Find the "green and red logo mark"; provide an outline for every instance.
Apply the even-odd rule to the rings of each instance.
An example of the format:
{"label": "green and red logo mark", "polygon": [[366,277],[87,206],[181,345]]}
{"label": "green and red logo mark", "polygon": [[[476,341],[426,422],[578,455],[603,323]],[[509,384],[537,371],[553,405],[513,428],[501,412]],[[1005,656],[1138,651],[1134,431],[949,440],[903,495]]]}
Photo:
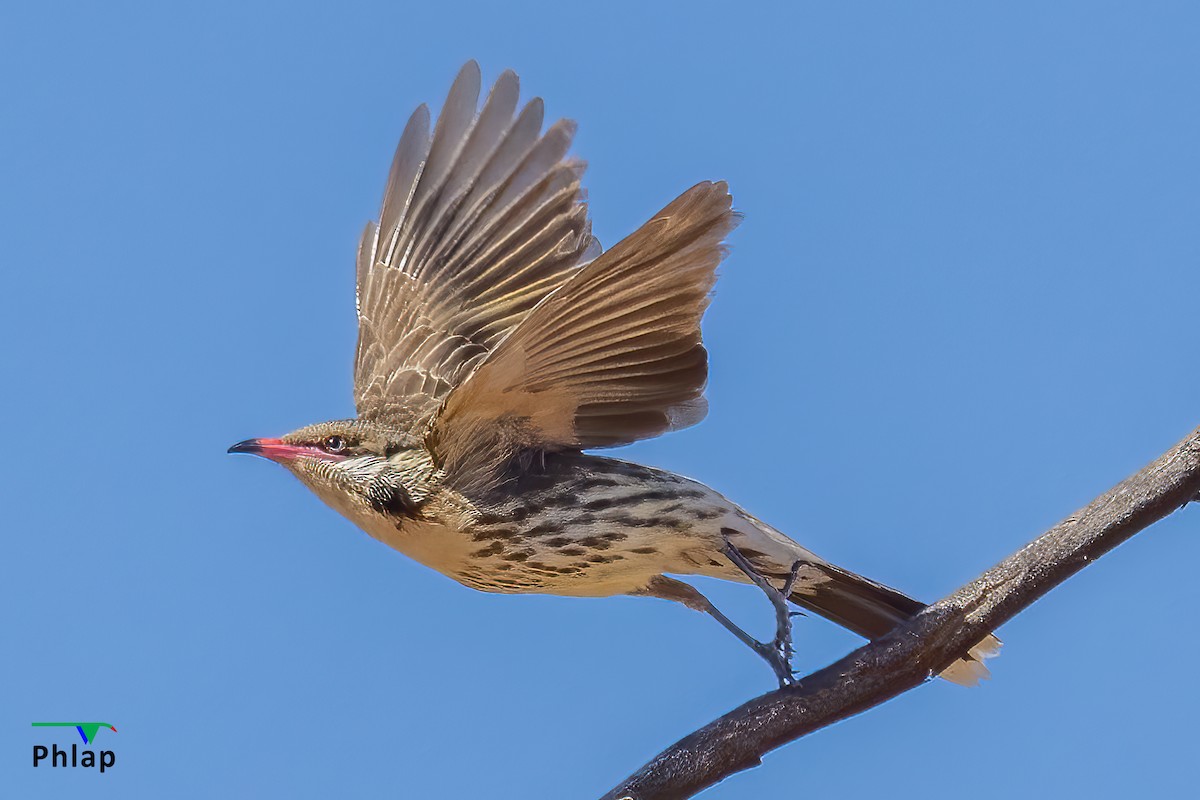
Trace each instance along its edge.
{"label": "green and red logo mark", "polygon": [[110,724],[105,722],[33,722],[31,726],[38,727],[74,727],[82,737],[84,744],[90,744],[94,739],[99,729],[104,728],[117,732],[116,728]]}

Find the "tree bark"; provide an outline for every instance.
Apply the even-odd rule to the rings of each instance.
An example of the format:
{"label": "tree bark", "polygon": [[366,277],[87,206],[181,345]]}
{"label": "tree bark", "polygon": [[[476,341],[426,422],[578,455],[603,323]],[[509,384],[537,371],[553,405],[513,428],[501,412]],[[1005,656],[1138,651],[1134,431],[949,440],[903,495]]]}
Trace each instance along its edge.
{"label": "tree bark", "polygon": [[737,772],[760,764],[763,754],[797,738],[882,703],[921,684],[963,655],[971,646],[1085,566],[1160,519],[1200,496],[1200,432],[1199,428],[1158,459],[1101,496],[965,586],[923,610],[909,622],[800,681],[797,685],[758,697],[691,734],[664,751],[607,794],[602,800],[675,800],[687,798]]}

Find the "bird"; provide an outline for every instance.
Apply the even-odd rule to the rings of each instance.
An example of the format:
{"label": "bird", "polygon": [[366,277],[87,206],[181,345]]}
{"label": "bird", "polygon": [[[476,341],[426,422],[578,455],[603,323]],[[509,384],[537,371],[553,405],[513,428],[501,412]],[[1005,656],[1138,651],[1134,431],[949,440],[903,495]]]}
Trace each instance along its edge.
{"label": "bird", "polygon": [[[378,219],[365,225],[356,256],[358,338],[354,361],[355,418],[314,423],[279,437],[237,442],[228,452],[260,455],[285,467],[320,499],[377,540],[468,587],[486,592],[595,597],[628,595],[667,599],[708,614],[766,661],[783,687],[793,683],[790,602],[869,639],[881,638],[925,607],[921,602],[819,557],[700,482],[667,471],[593,453],[692,426],[705,417],[708,359],[700,327],[730,235],[740,219],[724,181],[701,181],[608,250],[593,237],[582,178],[586,164],[569,153],[577,125],[564,118],[543,129],[544,103],[536,97],[519,107],[519,78],[503,71],[482,100],[480,67],[471,60],[458,73],[434,124],[427,105],[418,106],[405,125],[388,176]],[[775,637],[760,642],[736,625],[681,576],[703,576],[759,586],[774,607]],[[939,675],[968,686],[989,675],[983,661],[998,652],[1000,641],[990,634]]]}

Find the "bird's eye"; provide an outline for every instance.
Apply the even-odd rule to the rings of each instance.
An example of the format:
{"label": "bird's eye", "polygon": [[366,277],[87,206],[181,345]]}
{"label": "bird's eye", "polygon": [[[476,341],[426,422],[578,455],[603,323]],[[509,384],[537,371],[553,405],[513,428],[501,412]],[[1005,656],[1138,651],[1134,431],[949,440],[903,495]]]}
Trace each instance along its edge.
{"label": "bird's eye", "polygon": [[322,444],[327,451],[335,453],[343,451],[346,446],[345,440],[342,437],[335,435],[326,438]]}

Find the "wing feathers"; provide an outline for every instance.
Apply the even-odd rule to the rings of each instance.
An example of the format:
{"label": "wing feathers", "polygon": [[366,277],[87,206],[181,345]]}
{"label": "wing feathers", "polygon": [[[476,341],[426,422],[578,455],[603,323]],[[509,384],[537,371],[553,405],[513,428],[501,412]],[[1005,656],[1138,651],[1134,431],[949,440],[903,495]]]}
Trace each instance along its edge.
{"label": "wing feathers", "polygon": [[725,253],[722,241],[737,223],[725,183],[702,183],[683,194],[629,237],[576,272],[562,287],[542,300],[514,330],[488,354],[461,387],[451,393],[429,439],[448,470],[470,475],[493,468],[522,449],[588,448],[622,444],[693,424],[703,418],[706,407],[702,394],[707,375],[707,355],[701,341],[700,323],[715,279],[715,270]]}
{"label": "wing feathers", "polygon": [[567,156],[575,131],[574,122],[560,120],[541,133],[545,109],[537,97],[518,110],[519,80],[512,71],[500,75],[478,111],[481,83],[478,66],[471,61],[458,73],[432,131],[429,109],[421,105],[409,119],[391,166],[378,223],[365,226],[356,261],[360,329],[355,368],[355,394],[360,416],[385,420],[427,436],[444,467],[464,480],[493,471],[522,450],[582,448],[619,445],[693,424],[704,417],[707,356],[699,326],[724,250],[722,241],[737,223],[725,183],[702,183],[687,191],[606,254],[592,236],[580,180],[586,165]]}
{"label": "wing feathers", "polygon": [[535,97],[515,117],[520,83],[512,71],[500,75],[477,116],[481,83],[478,66],[472,61],[459,71],[431,135],[429,110],[422,105],[409,119],[392,165],[378,224],[365,227],[357,258],[360,331],[355,370],[355,393],[359,414],[422,431],[452,388],[539,302],[572,274],[584,255],[596,253],[580,185],[583,163],[565,160],[575,125],[561,120],[539,137],[544,105]]}
{"label": "wing feathers", "polygon": [[386,185],[383,205],[381,209],[379,228],[387,234],[386,248],[389,254],[386,260],[390,261],[393,250],[400,232],[400,223],[408,209],[429,149],[429,129],[430,119],[428,107],[422,104],[414,112],[407,123],[396,152]]}

